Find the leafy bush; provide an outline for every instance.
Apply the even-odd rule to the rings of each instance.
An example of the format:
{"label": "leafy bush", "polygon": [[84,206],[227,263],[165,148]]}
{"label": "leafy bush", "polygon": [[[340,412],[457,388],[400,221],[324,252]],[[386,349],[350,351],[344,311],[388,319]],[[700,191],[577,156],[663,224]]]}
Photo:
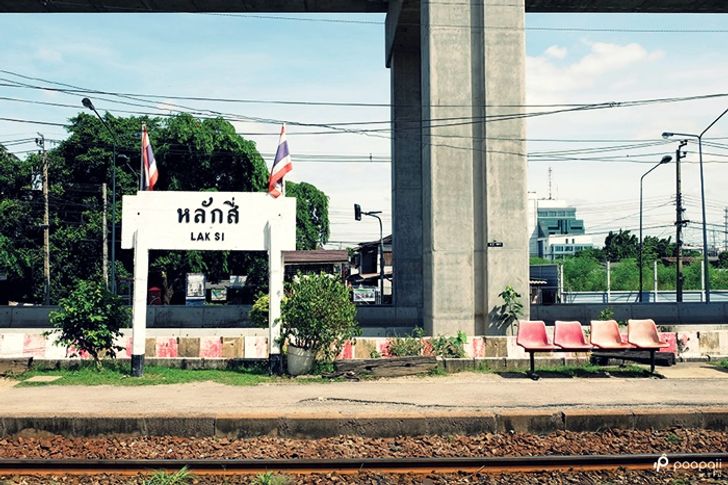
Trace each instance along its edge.
{"label": "leafy bush", "polygon": [[344,342],[360,334],[360,329],[356,321],[356,306],[351,302],[347,287],[335,276],[322,273],[317,275],[297,275],[290,286],[290,293],[281,306],[281,341],[288,340],[289,344],[312,351],[316,356],[324,361],[332,361],[340,352]]}
{"label": "leafy bush", "polygon": [[121,335],[120,329],[128,324],[130,320],[130,312],[122,303],[121,298],[115,296],[102,285],[92,281],[80,280],[70,295],[59,302],[60,310],[50,313],[50,321],[54,328],[45,335],[58,333],[57,344],[74,348],[74,356],[79,352],[86,352],[93,358],[97,368],[101,369],[100,356],[104,354],[114,359],[117,351],[123,348],[114,345],[114,340]]}
{"label": "leafy bush", "polygon": [[615,312],[612,307],[606,307],[600,311],[597,317],[597,320],[613,320],[617,321],[618,325],[625,326],[626,322],[622,320],[615,320]]}
{"label": "leafy bush", "polygon": [[396,357],[417,356],[421,355],[424,344],[422,338],[424,334],[423,328],[415,327],[410,334],[401,337],[397,336],[391,337],[388,342],[388,355]]}
{"label": "leafy bush", "polygon": [[456,337],[439,336],[432,339],[433,353],[437,356],[448,358],[462,358],[466,356],[464,345],[467,341],[467,337],[465,333],[459,330]]}
{"label": "leafy bush", "polygon": [[508,285],[498,296],[505,302],[501,305],[496,305],[490,312],[491,321],[490,326],[500,329],[506,329],[519,320],[524,314],[524,307],[520,300],[521,296],[512,286]]}
{"label": "leafy bush", "polygon": [[614,320],[615,318],[615,313],[612,307],[606,307],[600,311],[598,315],[597,320],[607,321],[608,320]]}
{"label": "leafy bush", "polygon": [[269,325],[269,302],[270,304],[269,294],[265,293],[257,297],[249,313],[249,319],[256,327],[263,328],[267,328]]}

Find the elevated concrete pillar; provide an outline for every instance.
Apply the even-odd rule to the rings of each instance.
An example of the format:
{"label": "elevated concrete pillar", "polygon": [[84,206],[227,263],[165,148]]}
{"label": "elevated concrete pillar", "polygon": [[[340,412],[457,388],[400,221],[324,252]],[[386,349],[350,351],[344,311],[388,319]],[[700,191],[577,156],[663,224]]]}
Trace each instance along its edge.
{"label": "elevated concrete pillar", "polygon": [[[499,325],[495,308],[503,302],[497,295],[509,284],[522,295],[524,306],[528,308],[528,250],[526,196],[525,123],[518,115],[525,100],[525,58],[524,7],[516,2],[506,5],[499,0],[421,2],[401,0],[391,2],[387,25],[387,59],[392,69],[395,304],[417,304],[421,290],[421,317],[428,334],[453,334],[460,330],[470,334],[504,334],[510,330]],[[416,130],[417,98],[420,102],[420,127]],[[422,277],[419,286],[410,274]],[[419,155],[412,146],[419,141]],[[419,42],[414,38],[413,29],[418,31]]]}
{"label": "elevated concrete pillar", "polygon": [[423,264],[423,175],[421,159],[421,130],[422,110],[420,57],[419,1],[408,2],[403,6],[402,0],[395,0],[390,3],[390,13],[388,17],[390,35],[394,36],[394,29],[398,28],[396,40],[392,38],[391,48],[387,55],[391,67],[392,129],[392,168],[393,240],[394,302],[398,316],[405,320],[422,325],[422,311],[424,303],[422,274]]}

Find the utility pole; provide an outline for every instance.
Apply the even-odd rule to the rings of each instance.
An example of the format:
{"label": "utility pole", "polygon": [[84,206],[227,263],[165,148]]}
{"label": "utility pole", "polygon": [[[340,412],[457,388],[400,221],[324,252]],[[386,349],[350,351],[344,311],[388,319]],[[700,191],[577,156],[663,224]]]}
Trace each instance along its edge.
{"label": "utility pole", "polygon": [[548,199],[551,200],[552,200],[552,169],[553,168],[549,167],[548,172],[548,180],[549,194]]}
{"label": "utility pole", "polygon": [[683,220],[683,214],[685,210],[682,203],[681,182],[681,176],[680,161],[687,155],[681,150],[687,144],[687,140],[681,140],[676,153],[676,220],[675,224],[676,228],[676,302],[683,302],[683,283],[684,285],[682,262],[681,252],[683,243],[682,234],[683,227],[690,221]]}
{"label": "utility pole", "polygon": [[107,236],[108,232],[107,215],[107,184],[102,182],[103,215],[102,222],[102,239],[103,243],[102,250],[102,268],[103,280],[107,289],[109,288],[108,267],[108,247]]}
{"label": "utility pole", "polygon": [[47,154],[45,146],[45,138],[43,134],[38,133],[38,138],[35,139],[36,144],[41,150],[41,156],[43,167],[43,183],[42,190],[44,201],[44,216],[43,220],[44,240],[44,305],[50,305],[50,265],[49,261],[50,257],[49,240],[49,194],[48,171],[48,163]]}
{"label": "utility pole", "polygon": [[728,251],[728,207],[727,207],[725,208],[724,209],[724,251]]}

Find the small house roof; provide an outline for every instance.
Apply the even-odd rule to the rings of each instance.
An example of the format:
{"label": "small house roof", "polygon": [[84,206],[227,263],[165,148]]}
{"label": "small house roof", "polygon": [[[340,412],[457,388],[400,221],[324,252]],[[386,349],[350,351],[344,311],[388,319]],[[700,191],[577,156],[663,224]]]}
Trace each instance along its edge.
{"label": "small house roof", "polygon": [[307,250],[283,251],[283,255],[285,264],[334,264],[345,263],[349,261],[348,250],[333,250],[319,249],[317,250]]}

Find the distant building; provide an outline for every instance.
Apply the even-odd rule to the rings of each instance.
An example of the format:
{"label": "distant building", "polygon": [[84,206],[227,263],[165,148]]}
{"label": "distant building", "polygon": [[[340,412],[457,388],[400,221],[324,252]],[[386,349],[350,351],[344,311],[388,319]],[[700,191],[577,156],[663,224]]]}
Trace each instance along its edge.
{"label": "distant building", "polygon": [[317,274],[322,272],[339,276],[342,280],[346,280],[350,273],[350,264],[348,250],[331,250],[319,249],[317,250],[307,250],[283,251],[285,270],[285,276],[287,280],[292,279],[297,273],[310,274]]}
{"label": "distant building", "polygon": [[[348,281],[354,290],[369,288],[378,288],[380,277],[380,258],[379,256],[380,240],[371,241],[360,243],[355,250],[352,267],[352,274],[349,276]],[[387,304],[391,303],[392,293],[392,235],[384,236],[382,241],[384,257],[384,295],[377,300],[377,303],[382,303]]]}
{"label": "distant building", "polygon": [[573,255],[582,250],[593,247],[592,237],[585,235],[585,228],[583,220],[576,217],[576,208],[568,205],[566,201],[553,199],[538,199],[534,193],[529,193],[529,249],[530,255],[552,260],[561,258],[568,255]]}

